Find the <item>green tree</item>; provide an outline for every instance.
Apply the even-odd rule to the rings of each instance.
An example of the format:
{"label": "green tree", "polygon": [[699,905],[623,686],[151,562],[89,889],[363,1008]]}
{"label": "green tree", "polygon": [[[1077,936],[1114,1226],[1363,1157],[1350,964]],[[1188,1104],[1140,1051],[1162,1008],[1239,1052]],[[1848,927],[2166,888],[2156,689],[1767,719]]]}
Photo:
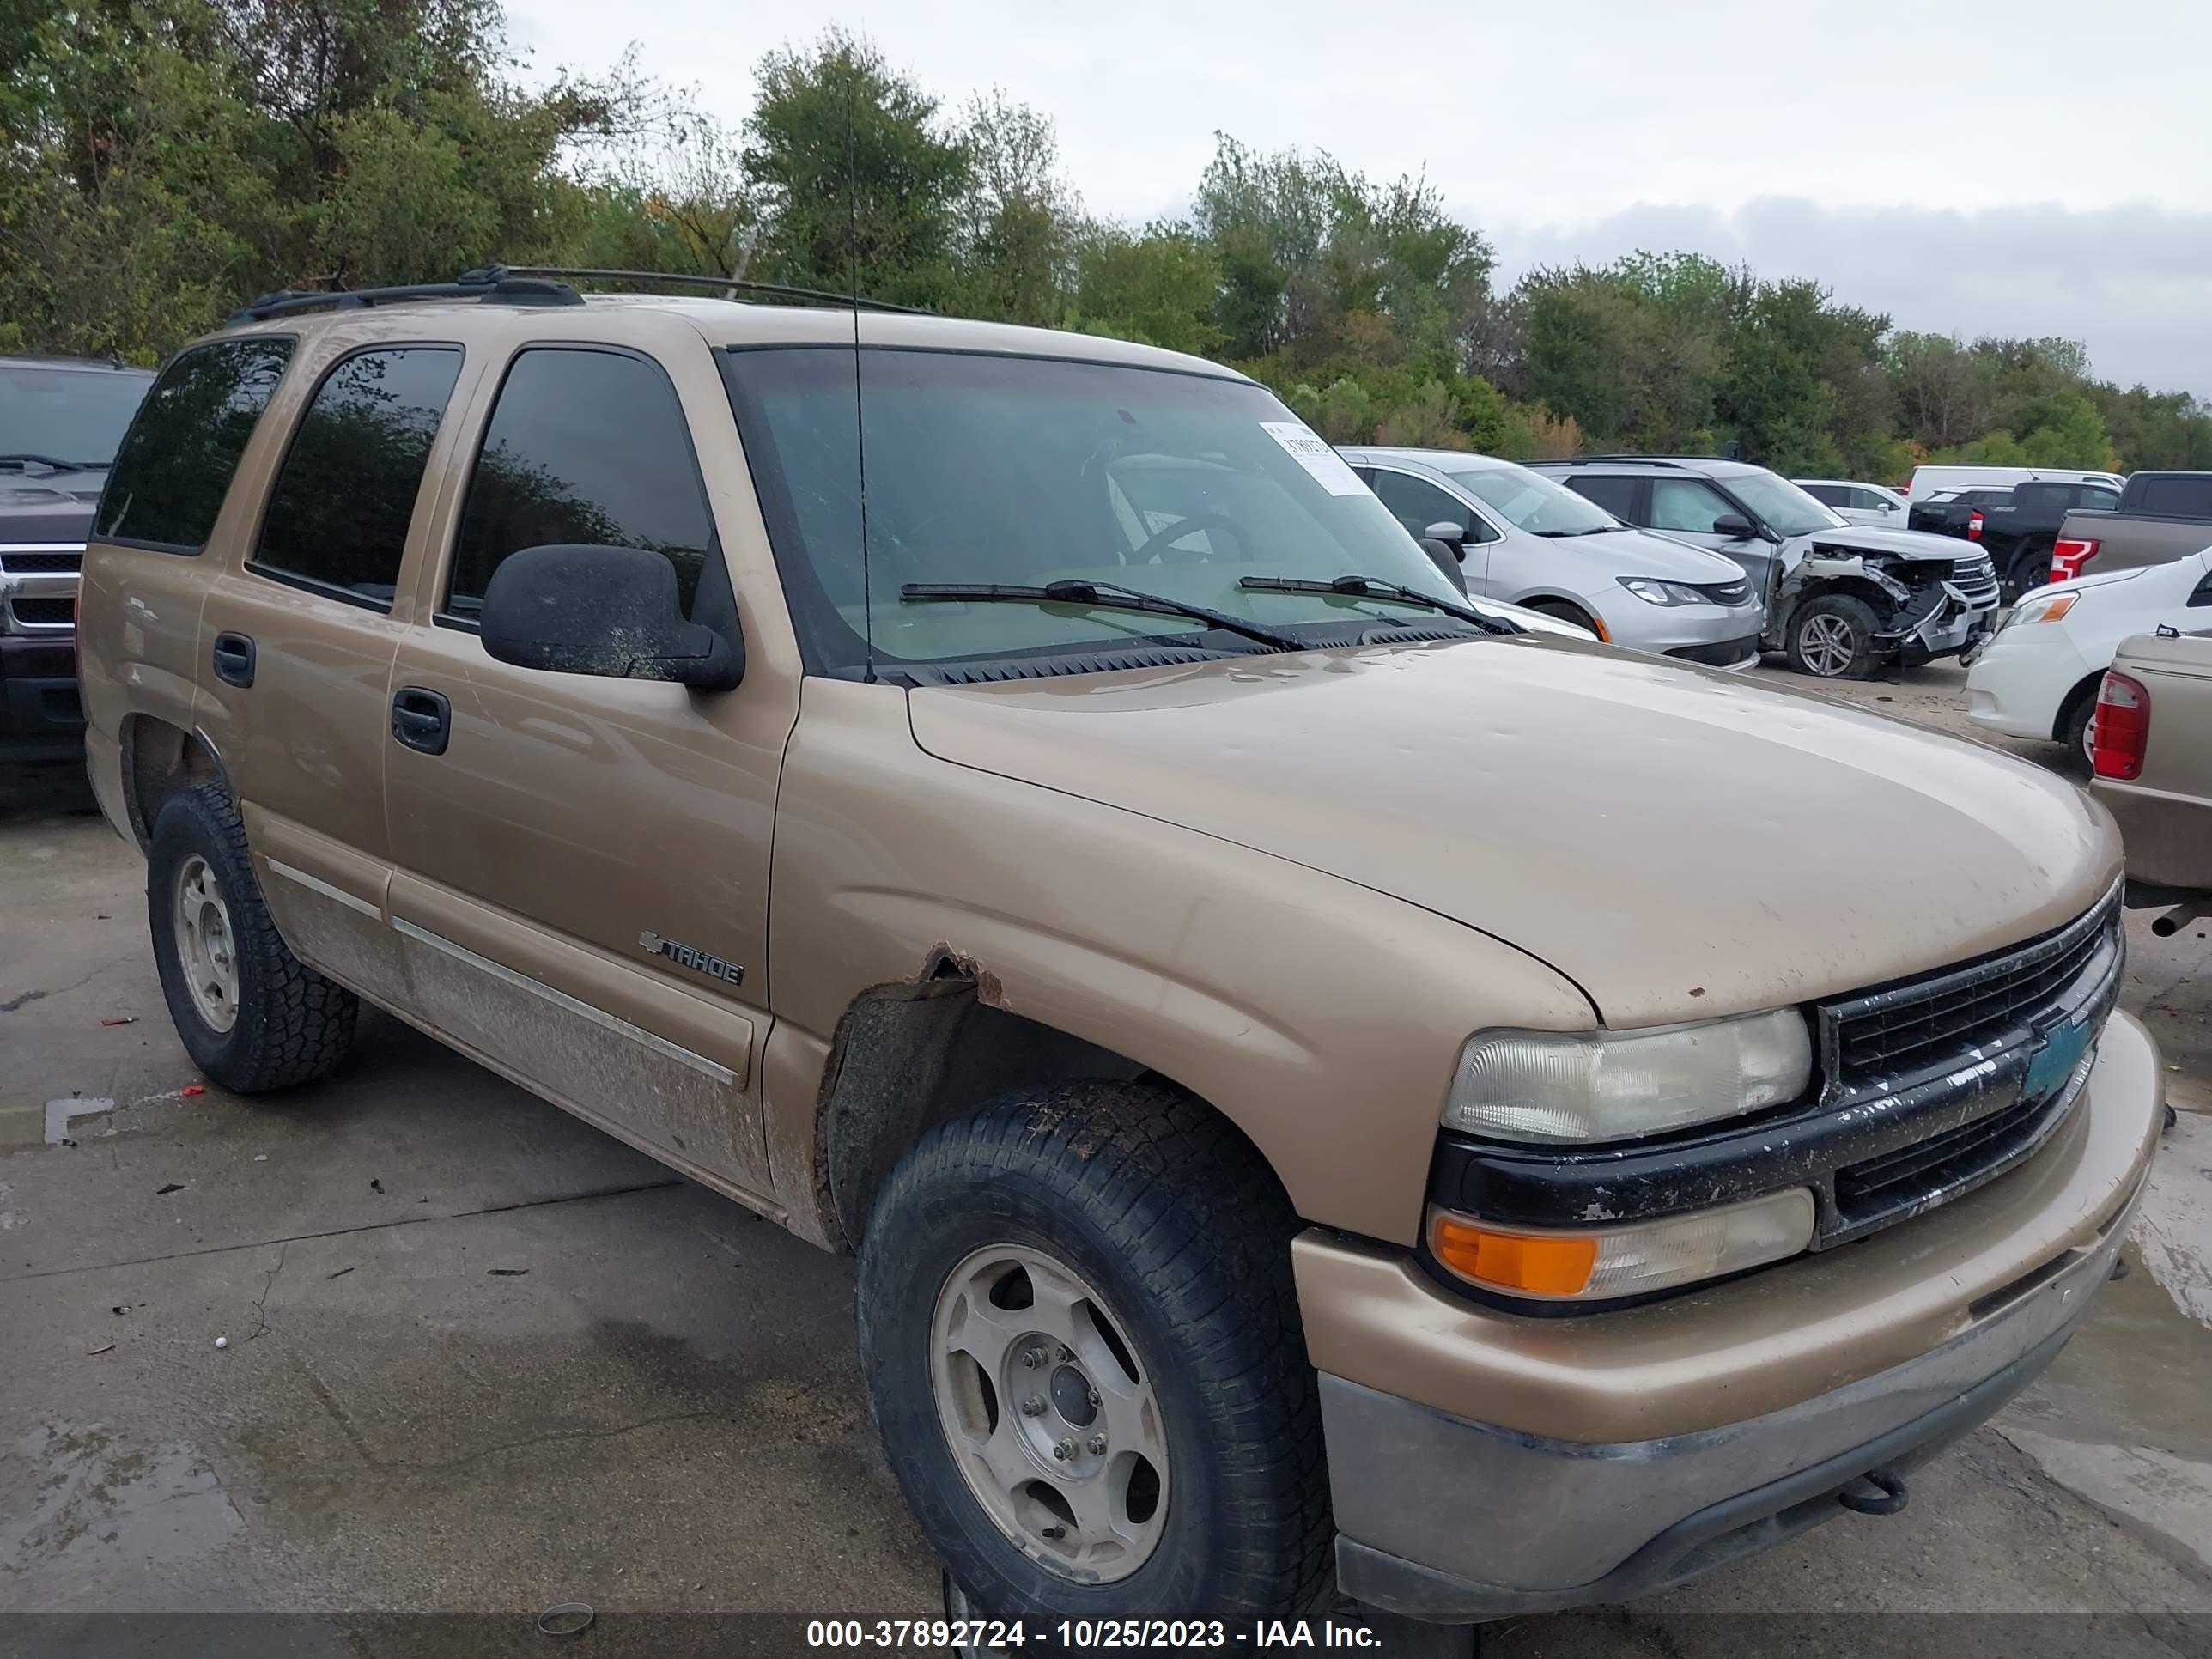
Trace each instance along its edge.
{"label": "green tree", "polygon": [[955,289],[955,217],[971,177],[971,156],[963,139],[939,129],[938,100],[890,67],[872,44],[834,28],[811,48],[773,52],[764,58],[742,161],[758,193],[764,228],[760,274],[779,281],[841,292],[854,284],[864,295],[895,301],[939,305]]}

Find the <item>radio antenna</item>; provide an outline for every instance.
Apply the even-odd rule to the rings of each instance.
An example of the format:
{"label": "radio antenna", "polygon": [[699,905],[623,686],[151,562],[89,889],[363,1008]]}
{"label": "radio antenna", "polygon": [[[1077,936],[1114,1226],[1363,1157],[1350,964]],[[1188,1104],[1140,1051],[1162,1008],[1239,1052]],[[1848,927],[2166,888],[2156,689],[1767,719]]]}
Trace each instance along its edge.
{"label": "radio antenna", "polygon": [[864,404],[861,382],[860,301],[858,259],[860,225],[857,157],[857,95],[858,66],[848,52],[847,58],[848,169],[850,216],[848,260],[852,331],[859,519],[863,585],[862,628],[864,642],[864,682],[876,682],[872,635],[872,608],[866,475]]}

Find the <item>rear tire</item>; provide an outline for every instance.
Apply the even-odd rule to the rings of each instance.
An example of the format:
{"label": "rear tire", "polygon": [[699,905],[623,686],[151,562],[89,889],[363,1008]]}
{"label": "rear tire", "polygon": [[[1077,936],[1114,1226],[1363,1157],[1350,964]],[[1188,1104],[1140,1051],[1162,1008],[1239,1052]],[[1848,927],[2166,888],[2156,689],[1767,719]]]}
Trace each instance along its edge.
{"label": "rear tire", "polygon": [[966,1605],[988,1618],[1253,1620],[1296,1616],[1313,1607],[1329,1579],[1331,1527],[1316,1378],[1306,1357],[1288,1256],[1297,1218],[1265,1161],[1224,1121],[1182,1092],[1160,1084],[1085,1081],[1022,1092],[929,1131],[897,1164],[876,1204],[860,1255],[859,1343],[884,1448],[911,1510]]}
{"label": "rear tire", "polygon": [[1870,605],[1846,592],[1817,596],[1798,605],[1790,616],[1785,636],[1785,653],[1790,666],[1796,672],[1824,678],[1865,679],[1871,677],[1875,659],[1876,616]]}
{"label": "rear tire", "polygon": [[2032,544],[2017,550],[2004,574],[2002,598],[2006,605],[2015,604],[2024,594],[2050,582],[2052,549],[2051,544]]}
{"label": "rear tire", "polygon": [[252,1094],[321,1078],[342,1062],[354,1036],[359,1002],[350,993],[300,963],[286,947],[267,911],[251,866],[242,821],[225,789],[204,784],[175,793],[160,808],[150,838],[147,876],[149,927],[165,1000],[185,1050],[203,1074],[235,1093]]}

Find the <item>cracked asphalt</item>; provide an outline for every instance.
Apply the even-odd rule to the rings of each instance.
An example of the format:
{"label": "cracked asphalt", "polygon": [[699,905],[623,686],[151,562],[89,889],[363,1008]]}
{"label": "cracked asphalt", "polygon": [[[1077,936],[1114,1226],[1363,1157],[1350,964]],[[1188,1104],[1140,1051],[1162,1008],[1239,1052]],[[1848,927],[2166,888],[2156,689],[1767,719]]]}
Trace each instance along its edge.
{"label": "cracked asphalt", "polygon": [[[300,1615],[269,1652],[400,1652],[339,1614],[469,1612],[537,1652],[536,1611],[577,1601],[613,1615],[934,1616],[937,1574],[878,1455],[852,1348],[852,1270],[381,1016],[368,1015],[354,1061],[326,1085],[251,1102],[201,1085],[171,1030],[147,949],[141,866],[65,770],[0,776],[0,1614],[275,1611]],[[2212,1654],[2212,949],[2204,924],[2159,941],[2136,916],[2125,1002],[2153,1025],[2180,1114],[2122,1279],[2051,1373],[1954,1455],[1914,1477],[1910,1509],[1891,1521],[1842,1520],[1755,1560],[1635,1607],[1514,1621],[1487,1633],[1490,1656],[1853,1654],[1924,1652]],[[1854,699],[1959,732],[1960,672],[1939,667],[1845,691]],[[114,1625],[99,1639],[0,1617],[0,1653],[134,1651]]]}

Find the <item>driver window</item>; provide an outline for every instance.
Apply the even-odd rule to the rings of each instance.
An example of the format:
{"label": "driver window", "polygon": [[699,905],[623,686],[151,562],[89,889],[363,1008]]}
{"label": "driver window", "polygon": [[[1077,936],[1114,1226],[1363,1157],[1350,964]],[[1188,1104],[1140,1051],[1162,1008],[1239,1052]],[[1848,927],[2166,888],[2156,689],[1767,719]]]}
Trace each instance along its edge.
{"label": "driver window", "polygon": [[1661,478],[1653,480],[1649,526],[1653,529],[1712,535],[1717,519],[1735,514],[1737,510],[1708,484],[1694,479]]}
{"label": "driver window", "polygon": [[1373,489],[1388,510],[1417,540],[1424,537],[1430,525],[1447,521],[1460,525],[1471,542],[1489,538],[1480,530],[1480,522],[1469,508],[1439,487],[1403,473],[1377,468],[1374,475]]}

